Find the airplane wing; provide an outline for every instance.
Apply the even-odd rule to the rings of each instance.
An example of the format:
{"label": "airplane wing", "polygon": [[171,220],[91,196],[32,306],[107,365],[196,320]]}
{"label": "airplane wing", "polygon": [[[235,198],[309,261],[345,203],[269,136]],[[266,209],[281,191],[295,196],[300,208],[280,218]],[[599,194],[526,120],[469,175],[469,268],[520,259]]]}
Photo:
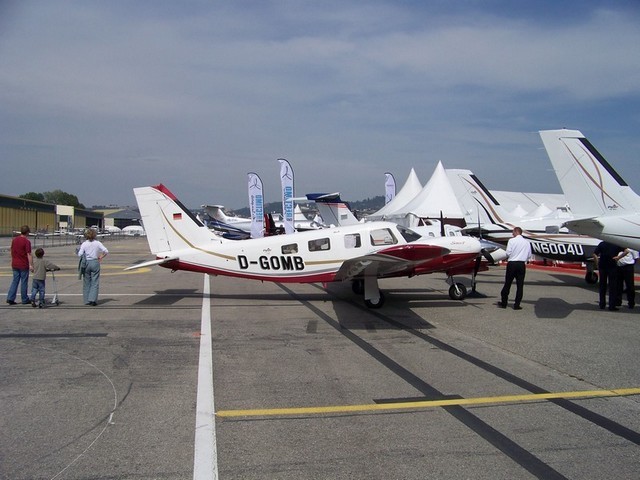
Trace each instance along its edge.
{"label": "airplane wing", "polygon": [[160,259],[139,263],[131,266],[124,269],[126,271],[138,269],[157,265],[161,265],[165,263],[179,259],[179,256],[171,256],[173,257],[168,257]]}
{"label": "airplane wing", "polygon": [[381,277],[387,276],[401,272],[410,272],[418,265],[428,260],[446,255],[451,251],[441,246],[418,244],[410,244],[406,245],[394,246],[379,251],[375,253],[362,256],[345,261],[335,276],[337,280],[349,280],[363,275]]}
{"label": "airplane wing", "polygon": [[565,227],[572,231],[581,232],[588,228],[589,231],[596,230],[601,230],[604,228],[604,224],[602,222],[599,217],[584,217],[570,220],[563,223]]}

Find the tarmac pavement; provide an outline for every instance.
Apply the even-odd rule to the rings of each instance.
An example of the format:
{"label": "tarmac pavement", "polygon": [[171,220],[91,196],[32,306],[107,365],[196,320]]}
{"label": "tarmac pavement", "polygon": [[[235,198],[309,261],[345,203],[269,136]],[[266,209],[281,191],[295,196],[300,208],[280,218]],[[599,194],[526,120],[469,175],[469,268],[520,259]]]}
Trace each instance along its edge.
{"label": "tarmac pavement", "polygon": [[[105,245],[111,252],[103,264],[98,307],[83,306],[73,247],[48,247],[46,256],[64,269],[56,275],[61,304],[43,309],[0,304],[0,479],[259,479],[344,478],[355,479],[495,479],[508,478],[635,479],[640,468],[640,364],[637,353],[640,342],[640,308],[611,312],[598,310],[597,290],[572,271],[528,269],[522,311],[495,307],[504,276],[503,266],[479,275],[478,294],[461,301],[450,300],[443,274],[380,281],[387,300],[382,310],[368,310],[347,284],[277,284],[170,271],[157,267],[124,273],[125,266],[151,258],[144,237]],[[0,256],[0,290],[5,296],[11,279],[8,256]],[[202,402],[202,384],[212,379],[211,413]],[[197,439],[211,428],[211,444]],[[47,280],[48,299],[53,295],[51,278]],[[207,341],[212,350],[207,373]]]}

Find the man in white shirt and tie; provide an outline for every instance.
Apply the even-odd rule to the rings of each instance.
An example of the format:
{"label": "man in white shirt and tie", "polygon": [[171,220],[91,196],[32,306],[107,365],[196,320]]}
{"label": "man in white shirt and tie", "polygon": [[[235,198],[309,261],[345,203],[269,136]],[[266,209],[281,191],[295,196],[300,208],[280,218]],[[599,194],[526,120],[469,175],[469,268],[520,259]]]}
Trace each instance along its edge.
{"label": "man in white shirt and tie", "polygon": [[511,286],[514,279],[516,280],[516,294],[513,306],[514,310],[522,310],[520,305],[523,295],[523,288],[526,269],[526,263],[531,256],[531,247],[529,241],[522,237],[522,229],[519,227],[515,227],[512,232],[513,237],[508,242],[506,250],[508,261],[506,270],[504,286],[501,291],[501,300],[498,305],[501,308],[506,308]]}

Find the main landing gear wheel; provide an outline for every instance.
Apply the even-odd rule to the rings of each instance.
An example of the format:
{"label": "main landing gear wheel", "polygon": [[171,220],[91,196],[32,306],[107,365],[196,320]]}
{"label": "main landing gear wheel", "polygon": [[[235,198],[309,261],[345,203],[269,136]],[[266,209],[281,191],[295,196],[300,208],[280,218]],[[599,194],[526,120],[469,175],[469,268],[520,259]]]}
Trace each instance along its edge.
{"label": "main landing gear wheel", "polygon": [[585,280],[587,284],[596,284],[598,281],[598,274],[594,271],[590,271],[585,274]]}
{"label": "main landing gear wheel", "polygon": [[352,291],[356,294],[361,296],[364,292],[364,280],[360,279],[357,279],[352,281]]}
{"label": "main landing gear wheel", "polygon": [[467,288],[461,283],[456,283],[450,286],[449,295],[452,300],[463,300],[467,295]]}
{"label": "main landing gear wheel", "polygon": [[379,298],[376,300],[371,300],[365,299],[364,302],[367,307],[373,309],[377,309],[382,307],[385,301],[385,300],[384,296],[382,292],[379,293]]}

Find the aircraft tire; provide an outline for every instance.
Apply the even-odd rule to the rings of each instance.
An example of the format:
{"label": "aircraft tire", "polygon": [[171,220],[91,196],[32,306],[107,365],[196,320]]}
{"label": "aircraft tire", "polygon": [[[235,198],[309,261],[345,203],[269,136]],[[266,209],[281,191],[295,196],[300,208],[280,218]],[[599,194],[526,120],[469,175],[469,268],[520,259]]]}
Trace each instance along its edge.
{"label": "aircraft tire", "polygon": [[361,296],[364,292],[364,280],[360,279],[356,279],[352,281],[352,291],[356,294]]}
{"label": "aircraft tire", "polygon": [[590,271],[592,272],[587,272],[585,275],[585,279],[586,283],[592,285],[597,283],[598,281],[598,275],[599,274],[594,271]]}
{"label": "aircraft tire", "polygon": [[379,298],[375,301],[365,299],[364,302],[367,307],[373,309],[378,309],[382,307],[385,301],[384,295],[380,291]]}
{"label": "aircraft tire", "polygon": [[451,285],[449,289],[449,295],[452,300],[463,300],[467,295],[467,288],[461,283],[456,283],[455,285]]}

